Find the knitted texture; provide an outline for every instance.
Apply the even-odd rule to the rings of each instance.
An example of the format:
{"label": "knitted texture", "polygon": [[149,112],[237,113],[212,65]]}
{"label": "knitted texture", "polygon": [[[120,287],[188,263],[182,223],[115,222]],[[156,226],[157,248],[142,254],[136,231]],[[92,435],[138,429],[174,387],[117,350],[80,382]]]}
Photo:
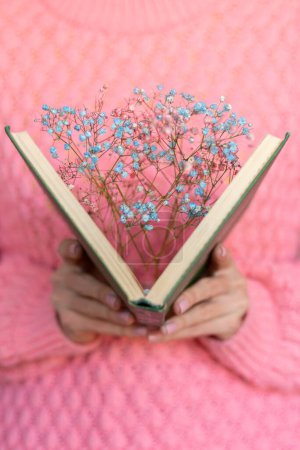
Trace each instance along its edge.
{"label": "knitted texture", "polygon": [[[45,0],[38,2],[11,0],[0,5],[0,84],[1,90],[0,113],[0,398],[0,450],[44,450],[121,449],[291,450],[299,448],[300,404],[300,269],[299,255],[300,215],[299,93],[300,44],[298,27],[300,20],[299,1],[291,0],[287,6],[285,0],[239,2],[235,0],[213,1],[124,0],[74,1]],[[240,330],[228,341],[219,341],[211,337],[152,344],[144,338],[124,338],[101,336],[90,345],[74,344],[61,333],[50,299],[51,274],[60,262],[57,251],[60,240],[73,235],[50,203],[4,133],[3,126],[10,124],[13,131],[27,130],[47,155],[50,140],[33,119],[40,116],[42,104],[93,106],[96,93],[104,82],[111,86],[106,98],[106,110],[131,93],[133,86],[154,89],[157,83],[193,94],[205,101],[215,102],[221,94],[255,126],[256,145],[268,132],[282,138],[287,130],[293,134],[263,182],[253,202],[226,242],[248,282],[250,308]],[[250,153],[245,147],[243,157]]]}

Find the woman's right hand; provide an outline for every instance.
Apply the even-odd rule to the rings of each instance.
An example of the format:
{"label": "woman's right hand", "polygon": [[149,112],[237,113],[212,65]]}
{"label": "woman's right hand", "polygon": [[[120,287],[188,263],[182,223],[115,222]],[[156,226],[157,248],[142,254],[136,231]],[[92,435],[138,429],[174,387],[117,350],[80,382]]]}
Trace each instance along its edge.
{"label": "woman's right hand", "polygon": [[59,252],[63,259],[61,265],[53,272],[52,281],[53,289],[51,295],[51,299],[54,306],[59,324],[67,337],[76,342],[81,344],[92,342],[100,334],[119,336],[146,336],[147,328],[137,324],[135,319],[129,310],[122,306],[121,301],[107,284],[101,279],[101,275],[97,272],[89,258],[78,241],[74,239],[65,239],[60,243]]}

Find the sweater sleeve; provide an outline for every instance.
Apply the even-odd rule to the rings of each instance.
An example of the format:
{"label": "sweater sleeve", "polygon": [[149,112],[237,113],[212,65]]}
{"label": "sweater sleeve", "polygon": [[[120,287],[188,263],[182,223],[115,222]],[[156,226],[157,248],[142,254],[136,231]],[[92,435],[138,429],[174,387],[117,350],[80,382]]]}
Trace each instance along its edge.
{"label": "sweater sleeve", "polygon": [[300,390],[300,260],[286,262],[274,262],[263,261],[259,264],[249,263],[247,269],[245,269],[248,280],[248,290],[250,305],[248,312],[238,332],[228,340],[222,341],[212,337],[200,338],[200,342],[208,349],[212,356],[228,368],[249,382],[264,388],[277,389],[287,391]]}
{"label": "sweater sleeve", "polygon": [[98,346],[98,340],[84,345],[74,343],[63,334],[57,321],[55,311],[50,300],[51,287],[50,278],[52,269],[35,264],[24,256],[13,253],[8,254],[3,253],[0,260],[0,377],[8,380],[21,378],[42,373],[53,367],[61,364],[68,356],[85,354]]}

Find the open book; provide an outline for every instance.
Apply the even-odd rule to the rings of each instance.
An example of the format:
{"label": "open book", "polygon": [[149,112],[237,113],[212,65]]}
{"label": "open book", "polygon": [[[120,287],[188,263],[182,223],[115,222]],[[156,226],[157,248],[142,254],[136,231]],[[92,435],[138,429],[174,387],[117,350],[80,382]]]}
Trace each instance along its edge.
{"label": "open book", "polygon": [[130,268],[120,256],[62,180],[53,167],[26,131],[18,132],[11,132],[10,127],[6,125],[5,130],[10,139],[45,191],[66,219],[93,262],[116,292],[124,301],[140,323],[156,326],[160,326],[164,321],[171,304],[186,287],[199,277],[205,266],[211,251],[218,243],[223,241],[248,206],[265,174],[270,167],[289,137],[287,132],[283,140],[271,135],[267,135],[252,154],[205,217],[186,241],[151,288],[146,296],[142,287]]}

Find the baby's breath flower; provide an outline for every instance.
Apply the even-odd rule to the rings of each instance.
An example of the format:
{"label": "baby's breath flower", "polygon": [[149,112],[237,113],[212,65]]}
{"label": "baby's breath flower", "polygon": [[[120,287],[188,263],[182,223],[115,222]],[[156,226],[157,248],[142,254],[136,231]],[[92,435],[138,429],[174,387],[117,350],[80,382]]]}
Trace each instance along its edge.
{"label": "baby's breath flower", "polygon": [[[135,87],[130,97],[107,113],[102,110],[103,101],[98,101],[96,111],[89,111],[86,107],[76,108],[65,105],[60,108],[55,108],[43,103],[40,122],[52,140],[50,154],[59,168],[59,172],[71,191],[79,180],[87,184],[82,189],[81,202],[95,220],[99,217],[99,226],[105,227],[102,218],[107,217],[111,225],[116,220],[115,225],[120,226],[117,245],[122,249],[122,233],[127,232],[134,227],[139,227],[142,234],[153,230],[162,219],[161,211],[171,215],[175,227],[180,222],[183,231],[191,225],[199,223],[208,212],[216,191],[223,176],[235,175],[240,167],[238,153],[237,136],[244,136],[248,139],[253,139],[252,126],[245,118],[232,111],[231,105],[225,102],[225,96],[220,96],[217,102],[206,102],[187,92],[179,92],[173,88],[165,92],[163,84],[158,84],[152,95],[148,94],[143,88]],[[109,226],[105,231],[108,237],[112,232]],[[101,97],[105,91],[104,87],[100,89]],[[60,152],[60,148],[67,151]]]}

